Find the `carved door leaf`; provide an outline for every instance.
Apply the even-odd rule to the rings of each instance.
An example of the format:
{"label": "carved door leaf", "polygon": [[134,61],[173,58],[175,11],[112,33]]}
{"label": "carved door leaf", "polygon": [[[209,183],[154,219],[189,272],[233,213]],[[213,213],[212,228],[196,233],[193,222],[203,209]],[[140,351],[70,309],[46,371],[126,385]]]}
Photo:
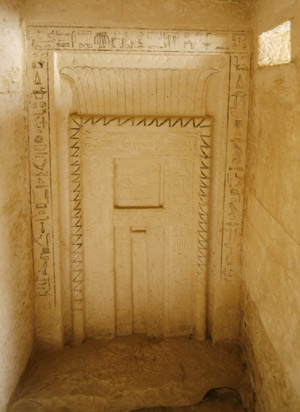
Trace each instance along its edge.
{"label": "carved door leaf", "polygon": [[134,333],[142,333],[154,336],[173,336],[195,334],[201,338],[205,337],[205,312],[207,256],[207,238],[210,162],[210,140],[211,124],[209,119],[201,118],[195,119],[133,118],[127,123],[125,118],[78,117],[71,118],[70,159],[72,212],[71,218],[72,238],[72,263],[73,323],[78,342],[85,336],[126,335]]}

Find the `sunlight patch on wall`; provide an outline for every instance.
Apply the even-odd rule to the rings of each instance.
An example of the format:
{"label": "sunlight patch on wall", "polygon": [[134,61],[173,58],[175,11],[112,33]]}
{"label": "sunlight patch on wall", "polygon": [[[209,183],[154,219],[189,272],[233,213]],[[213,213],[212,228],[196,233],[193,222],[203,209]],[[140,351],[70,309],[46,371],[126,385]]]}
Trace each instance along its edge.
{"label": "sunlight patch on wall", "polygon": [[291,61],[291,22],[287,21],[271,30],[263,33],[258,37],[258,66],[269,66],[290,63]]}

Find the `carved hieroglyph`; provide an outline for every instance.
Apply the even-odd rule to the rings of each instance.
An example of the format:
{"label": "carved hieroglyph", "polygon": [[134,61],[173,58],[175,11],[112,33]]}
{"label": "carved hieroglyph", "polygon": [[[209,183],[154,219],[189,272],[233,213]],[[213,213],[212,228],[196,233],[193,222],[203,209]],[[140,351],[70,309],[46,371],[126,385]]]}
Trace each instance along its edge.
{"label": "carved hieroglyph", "polygon": [[[61,345],[63,341],[64,314],[61,308],[61,278],[68,274],[62,274],[60,262],[60,233],[58,221],[58,194],[59,178],[57,174],[56,106],[57,102],[54,98],[58,72],[62,70],[61,75],[69,75],[66,70],[70,65],[57,68],[57,62],[61,54],[82,53],[107,56],[108,51],[119,53],[161,56],[165,55],[174,56],[226,56],[229,62],[228,73],[228,108],[223,122],[224,144],[225,151],[222,159],[225,169],[224,176],[219,175],[214,178],[224,181],[224,188],[222,210],[222,235],[219,264],[213,261],[212,280],[218,287],[214,294],[214,301],[210,316],[211,334],[222,336],[235,336],[238,328],[234,326],[233,330],[227,333],[229,326],[214,318],[219,306],[225,318],[227,308],[238,317],[239,306],[237,293],[240,276],[240,252],[241,242],[246,139],[247,135],[250,58],[248,33],[241,31],[192,31],[127,29],[50,26],[29,26],[27,35],[28,63],[28,94],[32,213],[36,292],[36,307],[37,341],[42,344]],[[102,110],[105,102],[100,92],[106,89],[97,82],[92,92],[85,91],[83,95],[89,99],[85,105],[79,106],[78,114],[86,114],[90,110]],[[178,75],[181,79],[178,85],[184,89],[183,84],[195,84],[196,72],[181,69],[179,73],[156,70],[156,75],[160,82],[152,83],[157,85],[174,78]],[[187,107],[182,99],[180,109],[174,107],[175,98],[168,101],[170,113],[163,112],[159,86],[153,89],[156,101],[155,115],[183,116]],[[87,88],[96,78],[120,81],[115,69],[104,71],[100,67],[86,70],[94,74],[87,79]],[[138,92],[132,85],[133,101],[125,113],[121,93],[118,105],[120,111],[115,115],[130,114],[130,106],[137,114],[147,110],[136,107]],[[142,245],[147,243],[145,230],[132,231],[133,244],[137,244],[137,239],[142,239]],[[206,106],[202,98],[192,102],[187,99],[189,107],[196,106],[196,111],[201,115],[205,114],[199,105]],[[154,164],[153,180],[162,185],[159,164]],[[149,204],[158,204],[158,194],[154,191],[149,198]],[[121,192],[117,195],[122,198],[116,201],[126,202],[126,193]],[[148,70],[144,77],[148,81],[155,71]],[[108,106],[107,114],[113,114],[114,106]],[[146,254],[146,247],[142,246],[138,253]],[[125,168],[125,164],[116,163],[116,168]],[[146,104],[150,116],[151,99]],[[215,71],[213,63],[208,69]],[[127,168],[126,172],[129,176],[132,171]],[[126,68],[116,71],[122,74]],[[88,74],[80,69],[84,77]],[[142,179],[138,185],[146,184]],[[75,88],[79,90],[74,77]],[[168,95],[166,87],[163,96]],[[144,100],[140,99],[141,105],[145,104]],[[146,83],[140,82],[141,88]],[[122,181],[115,181],[117,186]]]}
{"label": "carved hieroglyph", "polygon": [[80,117],[71,117],[70,133],[70,165],[72,214],[71,212],[73,333],[75,343],[82,341],[86,333],[90,336],[139,333],[146,333],[152,336],[173,336],[194,334],[201,339],[206,339],[206,294],[208,231],[208,219],[211,152],[211,120],[203,118],[164,118]]}

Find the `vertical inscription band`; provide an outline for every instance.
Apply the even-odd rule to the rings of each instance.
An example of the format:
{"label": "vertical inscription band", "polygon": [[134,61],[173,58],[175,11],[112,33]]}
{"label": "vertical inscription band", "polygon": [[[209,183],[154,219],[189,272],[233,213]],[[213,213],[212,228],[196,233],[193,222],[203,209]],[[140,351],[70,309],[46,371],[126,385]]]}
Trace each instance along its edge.
{"label": "vertical inscription band", "polygon": [[36,331],[37,341],[48,344],[57,343],[57,330],[56,319],[58,311],[57,302],[54,248],[53,205],[52,192],[51,169],[50,113],[49,106],[49,53],[42,51],[29,52],[27,63],[28,81],[28,106],[30,173],[31,200],[34,265],[35,285]]}
{"label": "vertical inscription band", "polygon": [[226,168],[223,211],[223,231],[222,244],[221,277],[226,281],[236,280],[240,278],[241,262],[242,232],[242,227],[244,200],[244,183],[246,159],[246,149],[248,126],[249,92],[250,56],[244,56],[232,55],[230,58],[230,82],[228,116],[228,133],[226,145]]}

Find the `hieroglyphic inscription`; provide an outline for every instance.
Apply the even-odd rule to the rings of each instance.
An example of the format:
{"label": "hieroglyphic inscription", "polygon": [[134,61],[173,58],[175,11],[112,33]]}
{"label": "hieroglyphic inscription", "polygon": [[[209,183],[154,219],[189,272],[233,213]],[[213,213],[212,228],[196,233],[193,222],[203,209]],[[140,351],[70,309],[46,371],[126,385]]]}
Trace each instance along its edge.
{"label": "hieroglyphic inscription", "polygon": [[228,131],[226,158],[226,168],[223,219],[222,259],[221,266],[221,274],[224,279],[231,280],[239,278],[241,266],[242,226],[244,198],[244,182],[246,155],[246,146],[248,126],[248,109],[250,60],[249,56],[236,56],[231,56],[230,62],[231,66],[231,74],[229,104]]}
{"label": "hieroglyphic inscription", "polygon": [[47,70],[48,70],[48,53],[38,51],[30,54],[28,61],[28,71],[29,95],[28,99],[29,119],[30,168],[31,178],[31,199],[34,248],[35,281],[36,287],[37,305],[56,306],[56,292],[53,241],[52,206],[52,200],[50,152],[49,125],[49,98]]}
{"label": "hieroglyphic inscription", "polygon": [[51,26],[28,26],[28,33],[29,47],[33,49],[60,50],[69,50],[110,51],[119,50],[127,51],[166,52],[195,53],[224,53],[249,52],[249,46],[247,33],[242,31],[215,31],[211,32],[202,30],[195,31],[185,30],[166,30],[105,28],[89,27],[85,28],[79,27]]}

